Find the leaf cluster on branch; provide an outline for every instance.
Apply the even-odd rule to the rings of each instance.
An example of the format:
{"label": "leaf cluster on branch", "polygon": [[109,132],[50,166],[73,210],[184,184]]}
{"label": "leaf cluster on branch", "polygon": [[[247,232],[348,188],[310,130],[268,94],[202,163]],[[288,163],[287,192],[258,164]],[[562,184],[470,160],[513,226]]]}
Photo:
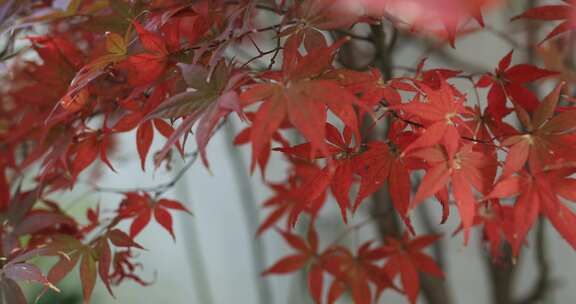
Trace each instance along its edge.
{"label": "leaf cluster on branch", "polygon": [[[263,276],[305,271],[311,298],[316,303],[333,303],[347,292],[356,304],[373,303],[384,291],[404,294],[409,303],[416,303],[421,285],[419,272],[442,278],[444,272],[424,250],[442,238],[438,235],[418,235],[411,222],[416,207],[438,201],[443,223],[451,216],[459,218],[464,245],[470,242],[472,230],[480,230],[494,260],[504,257],[503,247],[510,246],[514,257],[518,257],[537,218],[545,217],[572,248],[576,248],[576,215],[569,204],[576,201],[576,117],[569,66],[560,64],[564,70],[555,71],[528,63],[512,64],[514,52],[505,55],[491,74],[427,67],[424,59],[405,76],[392,77],[388,57],[397,36],[384,46],[383,32],[365,36],[352,30],[363,25],[419,38],[428,37],[455,46],[458,37],[481,31],[485,24],[482,12],[500,4],[493,0],[265,0],[198,0],[194,1],[116,0],[0,1],[0,29],[6,42],[0,55],[4,62],[0,100],[0,303],[27,303],[18,281],[33,281],[52,289],[78,264],[85,304],[89,303],[98,277],[113,296],[112,286],[128,280],[147,285],[137,272],[136,252],[144,248],[134,240],[153,219],[174,237],[172,212],[190,212],[184,204],[165,196],[199,157],[207,169],[210,162],[209,141],[231,115],[240,118],[247,127],[234,139],[234,145],[251,145],[251,172],[258,170],[275,194],[262,205],[270,210],[256,234],[276,231],[295,251],[263,271]],[[120,196],[118,207],[90,208],[83,219],[74,218],[55,201],[59,195],[83,186],[81,175],[121,170],[114,158],[134,144],[143,172],[152,158],[155,170],[170,169],[176,157],[188,161],[169,183],[147,188],[121,189],[93,188],[97,192],[114,192]],[[372,197],[387,190],[395,214],[401,221],[401,233],[362,243],[357,249],[322,240],[313,227],[333,195],[343,222],[347,224]],[[574,30],[574,1],[564,0],[562,4],[533,7],[513,18],[561,22],[545,39],[563,52],[572,50],[563,35]],[[358,71],[341,64],[339,57],[348,44],[359,41],[371,43],[377,52],[373,67]],[[271,153],[281,154],[289,166],[285,182],[270,182],[265,177]],[[29,261],[39,256],[60,257],[46,275]],[[554,80],[555,88],[540,101],[536,89],[542,79]],[[292,228],[305,217],[310,222],[306,237],[298,236]],[[454,80],[466,79],[473,85],[474,97],[467,96]],[[164,140],[161,150],[152,152],[152,143],[158,135]],[[133,142],[119,141],[119,134],[133,133]],[[286,135],[293,131],[303,139],[299,144]],[[29,46],[17,50],[16,39]],[[122,223],[129,223],[129,231],[122,231]],[[187,141],[194,135],[194,149]],[[458,214],[450,213],[453,204]]]}

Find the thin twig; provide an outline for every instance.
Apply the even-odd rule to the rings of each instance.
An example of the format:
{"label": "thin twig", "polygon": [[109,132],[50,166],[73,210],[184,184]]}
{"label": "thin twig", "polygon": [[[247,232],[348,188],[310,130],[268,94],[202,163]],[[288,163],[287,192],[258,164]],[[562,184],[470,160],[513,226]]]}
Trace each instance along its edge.
{"label": "thin twig", "polygon": [[122,194],[130,192],[139,192],[154,193],[155,196],[158,196],[164,193],[177,184],[182,178],[185,174],[193,165],[196,161],[199,153],[195,150],[191,155],[191,157],[183,167],[183,168],[179,170],[172,180],[169,181],[169,182],[154,186],[148,187],[140,187],[128,189],[122,188],[115,188],[107,187],[93,186],[93,190],[97,192],[114,193],[118,194]]}

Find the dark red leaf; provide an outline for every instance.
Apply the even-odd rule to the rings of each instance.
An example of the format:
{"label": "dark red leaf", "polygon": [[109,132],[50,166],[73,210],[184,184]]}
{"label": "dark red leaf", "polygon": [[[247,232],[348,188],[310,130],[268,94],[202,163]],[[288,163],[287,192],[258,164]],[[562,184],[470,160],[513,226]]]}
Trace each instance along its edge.
{"label": "dark red leaf", "polygon": [[306,255],[298,254],[300,255],[294,255],[286,257],[282,259],[272,266],[263,272],[262,275],[277,274],[284,274],[294,272],[303,268],[308,260],[310,258]]}
{"label": "dark red leaf", "polygon": [[136,134],[137,138],[137,149],[140,157],[142,170],[145,171],[145,167],[146,157],[149,151],[153,141],[154,132],[153,127],[151,121],[146,121],[139,126]]}
{"label": "dark red leaf", "polygon": [[157,206],[154,210],[154,215],[155,219],[164,229],[168,231],[175,241],[175,237],[172,226],[172,217],[169,212],[165,209],[159,206]]}

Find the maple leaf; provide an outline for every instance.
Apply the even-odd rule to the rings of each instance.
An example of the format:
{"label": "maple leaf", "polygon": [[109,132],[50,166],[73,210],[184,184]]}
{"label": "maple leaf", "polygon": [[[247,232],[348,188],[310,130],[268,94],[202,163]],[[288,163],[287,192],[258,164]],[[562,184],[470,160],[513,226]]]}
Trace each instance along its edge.
{"label": "maple leaf", "polygon": [[131,85],[136,86],[147,85],[159,78],[165,71],[168,65],[168,59],[169,53],[168,48],[164,39],[160,34],[154,33],[148,30],[135,21],[133,24],[143,46],[148,52],[138,54],[129,56],[127,60],[129,75],[129,81]]}
{"label": "maple leaf", "polygon": [[[58,227],[63,228],[69,227],[73,232],[78,224],[71,218],[58,210],[53,211],[37,209],[33,207],[39,199],[36,190],[21,192],[19,188],[11,198],[7,207],[3,214],[5,224],[10,227],[9,231],[5,231],[1,236],[2,244],[2,254],[8,257],[22,247],[21,238],[26,236],[33,237],[37,233]],[[33,239],[28,242],[33,243]]]}
{"label": "maple leaf", "polygon": [[144,249],[142,246],[135,242],[134,242],[132,238],[122,231],[117,229],[114,229],[107,232],[104,236],[100,238],[96,245],[95,250],[99,252],[98,265],[98,273],[102,281],[111,295],[114,295],[110,285],[111,283],[110,270],[112,262],[112,251],[110,243],[119,248],[133,248]]}
{"label": "maple leaf", "polygon": [[59,282],[80,263],[79,270],[84,302],[85,304],[89,303],[98,277],[98,275],[112,296],[113,294],[110,285],[109,269],[112,260],[110,243],[119,248],[135,248],[144,249],[140,245],[134,242],[128,235],[118,229],[113,229],[108,231],[94,242],[94,245],[87,245],[83,244],[78,240],[68,236],[57,236],[45,249],[48,255],[59,256],[58,262],[52,266],[47,277],[48,281],[56,284]]}
{"label": "maple leaf", "polygon": [[295,7],[296,15],[301,19],[304,24],[309,24],[319,29],[325,30],[350,27],[352,25],[363,15],[364,11],[362,3],[360,1],[326,0],[307,0],[302,2],[302,4]]}
{"label": "maple leaf", "polygon": [[467,120],[464,123],[467,127],[460,129],[462,136],[484,144],[484,148],[494,150],[495,146],[490,144],[495,139],[501,140],[504,138],[518,134],[517,130],[509,124],[501,120],[497,119],[486,109],[482,111],[480,107],[476,106],[472,109],[472,113],[464,115]]}
{"label": "maple leaf", "polygon": [[312,224],[309,228],[305,241],[302,237],[286,231],[278,230],[278,232],[289,246],[298,252],[294,254],[283,258],[261,273],[264,276],[274,274],[274,275],[291,273],[302,269],[307,265],[311,266],[307,276],[308,287],[314,301],[318,304],[322,303],[321,299],[323,286],[323,280],[322,276],[323,270],[317,258],[319,254],[319,242],[317,232]]}
{"label": "maple leaf", "polygon": [[[570,89],[559,84],[541,103],[535,94],[535,81],[554,75],[548,68],[562,72],[556,76],[570,83],[570,39],[551,39],[574,30],[575,0],[567,0],[530,9],[513,19],[555,21],[560,24],[544,39],[552,46],[543,56],[546,70],[529,64],[512,64],[512,51],[501,59],[496,70],[477,79],[473,71],[459,71],[441,67],[428,69],[422,59],[414,69],[389,56],[394,49],[398,30],[429,32],[454,44],[458,35],[472,33],[483,24],[482,12],[499,0],[394,0],[198,1],[26,1],[0,1],[0,33],[5,32],[0,58],[5,67],[0,100],[0,252],[4,258],[0,266],[0,302],[23,304],[28,302],[17,281],[31,281],[41,284],[46,292],[77,267],[84,304],[91,300],[98,278],[113,297],[112,287],[129,279],[144,286],[150,284],[139,277],[136,250],[142,248],[133,240],[154,218],[174,239],[172,210],[189,212],[181,203],[158,197],[174,183],[127,192],[118,207],[100,212],[100,205],[86,209],[84,225],[67,215],[57,202],[45,199],[73,190],[87,168],[99,169],[98,158],[113,170],[107,154],[122,148],[121,133],[133,131],[140,165],[144,171],[157,132],[167,140],[154,160],[157,167],[165,158],[167,170],[175,146],[183,157],[188,136],[195,135],[197,153],[207,167],[207,143],[233,111],[250,125],[237,136],[234,143],[252,145],[251,171],[260,166],[263,181],[272,151],[282,151],[289,168],[284,182],[266,183],[274,193],[263,205],[267,216],[258,229],[258,235],[275,227],[294,251],[264,270],[264,275],[304,272],[313,303],[335,303],[347,292],[355,304],[377,302],[381,293],[390,289],[406,294],[408,303],[418,301],[419,270],[441,277],[441,271],[423,251],[437,236],[417,237],[409,221],[410,212],[425,199],[434,195],[443,207],[442,223],[448,218],[450,199],[457,207],[465,244],[473,227],[478,228],[494,260],[500,257],[503,243],[510,243],[516,257],[537,217],[547,218],[566,242],[576,249],[575,177],[576,111]],[[313,224],[323,213],[328,191],[333,194],[345,223],[366,199],[385,186],[394,208],[409,229],[401,240],[386,239],[383,246],[369,240],[351,249],[333,242],[321,251]],[[33,27],[32,21],[42,22],[44,36],[28,38],[31,49],[13,39]],[[59,258],[46,276],[29,261],[40,254]],[[476,81],[474,107],[459,90],[461,81]],[[310,223],[308,235],[300,237],[291,231],[304,212]],[[411,172],[425,173],[416,193],[412,195]],[[487,29],[516,45],[503,28]],[[293,131],[302,136],[295,142],[283,137]],[[337,52],[347,39],[355,42],[337,56]],[[385,70],[365,66],[373,59]],[[264,10],[276,18],[259,18]],[[392,28],[382,27],[382,19],[390,21]],[[487,101],[477,88],[487,88]],[[100,178],[99,170],[91,170],[92,178]],[[123,192],[97,187],[98,192]],[[364,221],[344,232],[364,227]],[[518,119],[518,129],[507,124]],[[128,223],[128,232],[116,229]],[[346,38],[332,42],[332,35]],[[409,76],[393,77],[403,71]],[[245,65],[234,64],[239,57]]]}
{"label": "maple leaf", "polygon": [[[336,199],[344,222],[347,223],[347,210],[351,209],[350,198],[350,190],[354,181],[357,147],[352,146],[352,135],[349,128],[344,128],[342,135],[338,129],[329,123],[326,123],[326,140],[328,155],[321,153],[315,158],[320,159],[327,159],[327,163],[323,169],[318,173],[317,178],[311,179],[309,184],[304,184],[302,188],[302,194],[301,199],[305,202],[310,202],[316,200],[329,188]],[[305,143],[293,147],[289,147],[274,149],[305,160],[312,161],[310,158],[312,147],[312,143]]]}
{"label": "maple leaf", "polygon": [[290,223],[301,213],[306,211],[313,219],[322,207],[326,197],[325,191],[320,194],[314,201],[306,203],[302,198],[303,193],[302,189],[303,185],[308,185],[321,170],[317,166],[304,163],[295,163],[292,168],[289,176],[286,182],[282,183],[269,183],[268,186],[274,191],[274,195],[268,199],[263,204],[264,208],[274,208],[261,223],[257,231],[257,236],[277,224],[283,217],[288,216],[287,228],[291,227]]}
{"label": "maple leaf", "polygon": [[96,275],[97,277],[95,262],[91,254],[91,250],[89,247],[82,244],[77,240],[68,236],[59,236],[47,247],[52,251],[54,256],[60,256],[59,261],[55,264],[52,267],[48,274],[48,280],[56,284],[60,282],[75,266],[82,259],[81,265],[79,270],[84,302],[85,304],[89,303],[96,280]]}
{"label": "maple leaf", "polygon": [[279,36],[281,37],[286,36],[290,36],[289,39],[297,41],[298,44],[303,44],[304,48],[308,53],[313,52],[314,49],[319,48],[325,48],[329,45],[323,33],[314,28],[308,26],[312,24],[304,24],[297,24],[297,25],[288,27],[281,32]]}
{"label": "maple leaf", "polygon": [[93,163],[98,157],[112,170],[115,171],[107,156],[107,145],[109,141],[110,132],[89,131],[78,136],[79,142],[75,145],[71,145],[66,152],[69,158],[72,158],[70,170],[72,176],[72,180],[76,179],[80,173]]}
{"label": "maple leaf", "polygon": [[[151,119],[147,119],[147,116],[164,101],[164,97],[168,90],[163,86],[157,86],[149,97],[145,99],[145,105],[141,107],[135,105],[135,111],[128,113],[118,120],[111,130],[115,132],[127,132],[137,128],[136,135],[136,144],[141,163],[142,170],[145,171],[145,162],[154,138],[154,130],[158,131],[161,135],[167,139],[171,138],[175,132],[174,128],[170,124],[159,118]],[[184,153],[183,148],[180,142],[176,139],[175,145],[182,156]]]}
{"label": "maple leaf", "polygon": [[555,162],[570,161],[576,160],[572,152],[576,144],[575,139],[571,134],[574,133],[576,126],[576,110],[570,110],[554,116],[564,83],[560,83],[543,101],[533,113],[532,117],[520,106],[515,107],[517,114],[526,132],[506,138],[501,144],[509,149],[503,169],[502,179],[520,170],[528,163],[531,172],[537,172],[542,170],[546,166]]}
{"label": "maple leaf", "polygon": [[[70,114],[69,111],[64,111],[58,115],[52,116],[58,108],[60,98],[67,92],[69,84],[78,70],[82,65],[85,59],[83,54],[67,35],[59,35],[57,36],[45,36],[29,37],[32,46],[38,55],[42,60],[42,64],[31,64],[26,68],[34,70],[33,76],[28,76],[22,87],[13,92],[22,102],[31,103],[35,105],[34,107],[26,107],[25,113],[37,112],[42,116],[33,116],[34,120],[30,121],[20,126],[27,132],[34,128],[45,128],[47,123],[53,124],[57,122],[57,118],[65,117]],[[80,105],[87,100],[87,91],[83,91],[81,96],[71,98],[67,100],[68,105],[74,107],[77,101]],[[30,88],[42,94],[29,94]]]}
{"label": "maple leaf", "polygon": [[2,267],[2,277],[0,280],[0,291],[1,289],[5,303],[18,304],[24,304],[28,303],[24,294],[17,282],[33,282],[41,284],[48,288],[55,290],[57,292],[61,292],[42,272],[38,267],[28,262],[30,259],[48,254],[48,250],[45,248],[37,248],[26,251],[15,251],[7,258]]}
{"label": "maple leaf", "polygon": [[299,45],[295,41],[285,47],[283,68],[280,79],[269,79],[270,82],[253,85],[241,94],[240,98],[244,106],[263,101],[256,113],[250,136],[252,144],[252,168],[265,148],[269,147],[269,143],[274,134],[286,119],[311,143],[311,153],[315,154],[319,149],[325,152],[325,132],[326,112],[328,108],[349,127],[355,134],[359,133],[357,120],[353,105],[357,104],[357,98],[334,81],[322,79],[321,74],[330,68],[333,57],[340,46],[346,40],[342,40],[326,48],[317,48],[303,57],[297,49]]}
{"label": "maple leaf", "polygon": [[407,154],[413,150],[433,146],[437,144],[442,144],[446,147],[449,157],[453,155],[461,140],[458,126],[464,126],[463,122],[462,115],[471,113],[464,105],[465,98],[456,91],[445,80],[442,81],[439,89],[435,90],[423,84],[418,85],[426,95],[426,103],[416,101],[406,104],[401,104],[394,106],[390,106],[391,109],[399,109],[407,114],[419,117],[422,122],[423,130],[419,137],[411,143],[403,150],[403,154]]}
{"label": "maple leaf", "polygon": [[115,251],[112,264],[113,272],[109,276],[111,284],[117,285],[121,284],[124,280],[128,279],[143,286],[147,286],[152,283],[144,281],[141,277],[136,274],[136,271],[141,268],[142,264],[132,261],[137,257],[132,250],[127,250]]}
{"label": "maple leaf", "polygon": [[[193,45],[197,44],[201,41],[205,40],[206,36],[209,35],[208,31],[213,30],[215,26],[220,26],[220,20],[221,16],[212,14],[208,9],[202,8],[202,4],[194,6],[172,6],[163,14],[155,15],[151,17],[151,24],[159,24],[161,30],[166,38],[166,42],[170,49],[180,49],[183,40],[185,40],[185,45]],[[172,16],[167,21],[166,17],[170,15]]]}
{"label": "maple leaf", "polygon": [[89,233],[95,229],[101,224],[100,221],[100,205],[96,205],[98,206],[95,208],[89,208],[86,212],[86,217],[88,221],[88,224],[81,228],[81,232],[85,235]]}
{"label": "maple leaf", "polygon": [[238,95],[235,91],[246,75],[241,72],[235,72],[232,65],[227,65],[223,59],[217,65],[211,75],[207,70],[199,66],[182,66],[184,80],[194,91],[187,91],[176,95],[165,101],[147,116],[148,119],[161,118],[176,118],[183,117],[183,121],[168,139],[164,146],[155,159],[156,166],[164,159],[173,144],[196,124],[198,125],[195,136],[200,155],[205,166],[208,167],[208,161],[206,155],[206,146],[214,133],[219,122],[229,114],[235,112],[242,117]]}
{"label": "maple leaf", "polygon": [[563,21],[553,29],[540,43],[540,44],[563,33],[576,29],[576,2],[572,0],[561,0],[566,4],[550,5],[545,5],[531,8],[519,15],[512,18],[511,20],[525,19],[545,21]]}
{"label": "maple leaf", "polygon": [[287,243],[294,249],[298,251],[298,253],[294,255],[286,257],[277,262],[262,273],[262,275],[279,274],[283,274],[293,272],[303,268],[306,263],[317,254],[318,248],[317,238],[315,230],[311,227],[306,241],[296,235],[286,231],[278,230],[278,232]]}
{"label": "maple leaf", "polygon": [[408,233],[405,233],[400,241],[393,238],[386,238],[386,244],[380,250],[383,255],[387,257],[387,262],[382,268],[388,276],[393,280],[399,274],[403,289],[410,303],[416,303],[417,298],[420,288],[420,284],[418,274],[420,272],[426,273],[440,278],[444,277],[443,271],[434,261],[431,257],[421,252],[425,248],[436,242],[441,237],[436,235],[427,235],[411,239]]}
{"label": "maple leaf", "polygon": [[562,81],[564,81],[572,86],[572,85],[576,84],[576,73],[569,68],[564,65],[564,61],[566,57],[564,53],[564,47],[561,41],[551,41],[545,45],[540,45],[536,48],[536,52],[538,56],[543,62],[547,69],[557,71],[560,73],[557,78]]}
{"label": "maple leaf", "polygon": [[87,93],[87,87],[92,81],[105,74],[107,68],[122,61],[127,58],[128,49],[128,45],[125,38],[116,33],[108,32],[105,35],[106,54],[103,55],[89,62],[80,68],[74,77],[71,81],[66,93],[60,101],[60,105],[65,109],[71,112],[79,111],[86,103],[88,98]]}
{"label": "maple leaf", "polygon": [[446,37],[452,47],[454,47],[456,36],[463,22],[473,18],[480,26],[484,26],[481,10],[495,2],[490,0],[435,0],[390,0],[386,1],[368,0],[364,0],[367,4],[368,10],[373,10],[381,14],[385,12],[389,15],[399,20],[398,23],[404,23],[409,25],[411,29],[416,29],[425,32],[438,33],[438,35]]}
{"label": "maple leaf", "polygon": [[[261,172],[263,180],[266,176],[266,168],[270,157],[271,147],[270,143],[269,146],[264,148],[262,153],[259,156],[257,162]],[[242,145],[250,143],[250,135],[252,131],[252,127],[247,127],[238,134],[237,135],[234,140],[234,146]],[[288,147],[289,145],[288,141],[284,138],[280,132],[275,132],[272,136],[272,140],[278,143],[283,147]],[[244,114],[248,121],[253,122],[254,120],[254,113],[250,112]],[[250,170],[252,174],[255,169],[254,165]],[[288,124],[285,128],[289,128]]]}
{"label": "maple leaf", "polygon": [[355,210],[363,200],[374,193],[383,186],[386,181],[388,181],[388,190],[390,194],[392,202],[395,208],[403,218],[406,218],[409,208],[410,194],[411,190],[410,173],[407,158],[400,155],[393,153],[386,143],[377,141],[368,142],[368,149],[356,158],[357,166],[356,170],[361,177],[360,188],[354,204]]}
{"label": "maple leaf", "polygon": [[[489,251],[494,261],[503,256],[502,247],[503,240],[510,242],[513,238],[513,207],[500,204],[499,200],[495,199],[492,199],[476,205],[477,208],[475,217],[473,222],[473,226],[482,226],[483,236],[484,241],[488,241]],[[462,230],[462,224],[454,231],[453,235],[455,235]]]}
{"label": "maple leaf", "polygon": [[561,235],[572,247],[576,249],[576,234],[573,228],[576,223],[576,214],[559,199],[562,198],[574,202],[576,198],[572,188],[575,184],[575,180],[569,177],[576,172],[572,166],[564,168],[553,168],[530,174],[524,171],[517,176],[510,176],[499,181],[485,199],[517,197],[513,207],[514,218],[513,231],[511,242],[514,256],[517,256],[528,232],[540,214],[544,215]]}
{"label": "maple leaf", "polygon": [[373,242],[366,242],[359,247],[356,254],[351,253],[347,248],[339,246],[335,246],[328,249],[321,257],[323,267],[335,277],[328,292],[328,303],[334,303],[348,288],[354,303],[365,304],[372,303],[372,293],[370,289],[370,284],[373,284],[381,291],[387,288],[392,288],[397,289],[393,284],[390,278],[379,267],[376,263],[385,258],[385,254],[380,247],[373,247]]}
{"label": "maple leaf", "polygon": [[153,215],[156,221],[175,239],[175,236],[172,227],[172,217],[168,210],[170,209],[179,211],[183,211],[189,214],[192,214],[187,208],[177,201],[166,199],[160,199],[155,201],[147,194],[140,194],[131,192],[125,194],[125,198],[122,202],[118,210],[119,219],[125,219],[134,218],[130,226],[130,237],[133,238],[137,236],[149,223]]}
{"label": "maple leaf", "polygon": [[421,150],[416,155],[426,161],[430,166],[425,175],[411,203],[411,210],[425,199],[437,193],[446,187],[449,181],[451,181],[453,194],[460,214],[464,231],[464,243],[466,244],[469,239],[470,229],[473,224],[476,213],[476,200],[472,188],[476,189],[479,193],[483,194],[488,192],[494,178],[496,162],[494,158],[479,152],[473,151],[473,144],[467,144],[460,147],[458,151],[452,156],[449,156],[446,151],[439,148],[433,148]]}
{"label": "maple leaf", "polygon": [[136,136],[137,140],[137,147],[138,153],[140,157],[141,163],[141,167],[144,172],[145,168],[145,163],[146,157],[151,146],[153,141],[154,131],[152,121],[146,121],[139,126],[137,130]]}
{"label": "maple leaf", "polygon": [[73,112],[79,111],[81,109],[88,103],[90,97],[89,94],[90,94],[88,90],[86,89],[81,89],[77,94],[73,95],[68,94],[61,99],[60,101],[60,105],[65,109],[68,111]]}
{"label": "maple leaf", "polygon": [[[369,107],[373,107],[379,104],[383,101],[390,105],[400,104],[402,99],[398,91],[394,86],[396,82],[393,80],[389,81],[388,83],[384,81],[383,77],[380,71],[376,69],[371,69],[368,79],[362,79],[367,77],[363,74],[357,75],[353,75],[344,79],[351,78],[359,82],[353,84],[354,90],[362,93],[361,102]],[[352,73],[347,71],[338,71],[339,78],[344,78],[339,75],[342,73]]]}
{"label": "maple leaf", "polygon": [[446,69],[440,68],[424,70],[424,66],[426,62],[426,58],[420,62],[417,68],[416,74],[413,80],[417,83],[425,85],[435,90],[441,90],[445,80],[447,80],[458,76],[463,72],[456,70]]}
{"label": "maple leaf", "polygon": [[510,66],[512,58],[513,51],[511,51],[501,59],[494,73],[487,73],[477,82],[477,87],[484,88],[490,86],[488,94],[488,105],[487,110],[495,119],[500,120],[510,113],[510,109],[506,107],[506,102],[508,98],[519,104],[530,112],[534,111],[538,105],[538,99],[525,85],[543,78],[558,74],[556,72],[550,71],[528,64],[521,64]]}

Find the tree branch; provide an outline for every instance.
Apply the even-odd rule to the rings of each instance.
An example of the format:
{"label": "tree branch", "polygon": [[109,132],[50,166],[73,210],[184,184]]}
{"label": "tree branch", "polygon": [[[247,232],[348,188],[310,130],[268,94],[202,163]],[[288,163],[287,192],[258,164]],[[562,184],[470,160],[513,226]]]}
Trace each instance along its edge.
{"label": "tree branch", "polygon": [[[376,220],[377,227],[381,238],[388,236],[394,236],[399,237],[401,234],[401,225],[396,212],[386,212],[393,208],[390,196],[386,189],[381,189],[373,195],[373,204],[372,215]],[[393,36],[387,45],[386,40],[385,33],[381,25],[373,25],[371,27],[374,46],[376,50],[374,61],[374,65],[378,67],[385,79],[391,79],[392,75],[392,56],[397,39],[397,32],[393,33]],[[430,304],[449,304],[452,302],[447,285],[441,280],[429,277],[430,276],[420,275],[423,294],[426,300]],[[384,130],[384,135],[388,130]]]}

